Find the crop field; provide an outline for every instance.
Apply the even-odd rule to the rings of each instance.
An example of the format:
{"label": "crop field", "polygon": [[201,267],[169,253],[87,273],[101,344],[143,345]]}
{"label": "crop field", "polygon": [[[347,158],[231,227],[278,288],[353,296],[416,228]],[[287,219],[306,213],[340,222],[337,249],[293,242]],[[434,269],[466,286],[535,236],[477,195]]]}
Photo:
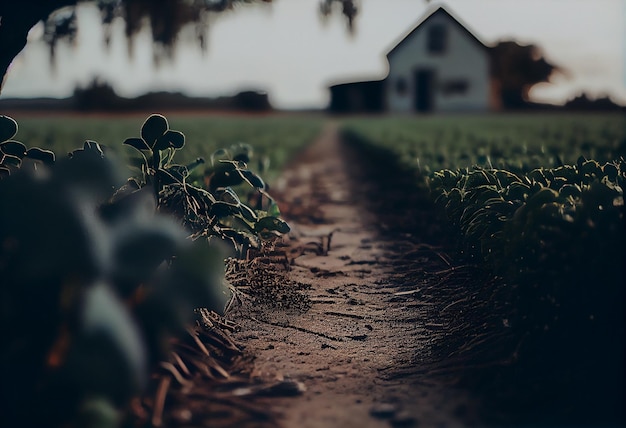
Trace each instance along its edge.
{"label": "crop field", "polygon": [[[312,141],[321,130],[323,118],[313,116],[285,116],[255,117],[239,115],[231,115],[169,114],[168,119],[172,128],[179,130],[186,135],[186,143],[185,150],[181,151],[179,161],[190,162],[199,157],[207,157],[217,149],[226,148],[240,142],[250,144],[255,150],[254,160],[262,161],[270,169],[263,172],[269,180],[276,176],[281,167],[301,148]],[[52,150],[58,154],[67,153],[81,146],[86,139],[95,140],[107,151],[126,159],[132,152],[121,144],[127,138],[136,136],[146,115],[98,116],[55,115],[48,117],[42,117],[17,114],[13,116],[19,123],[19,139],[28,145]]]}
{"label": "crop field", "polygon": [[[112,367],[125,367],[116,385],[106,391],[108,403],[127,400],[147,378],[148,358],[167,358],[166,338],[192,324],[195,307],[222,313],[232,293],[223,279],[226,256],[231,255],[244,259],[290,231],[264,180],[276,175],[289,159],[318,135],[322,121],[314,118],[191,116],[165,117],[155,113],[147,117],[86,116],[16,117],[0,116],[0,199],[5,202],[0,206],[0,243],[15,242],[11,249],[4,245],[0,254],[0,276],[3,280],[3,298],[10,309],[2,312],[3,322],[27,325],[32,322],[53,327],[44,331],[29,329],[27,334],[42,335],[46,344],[36,350],[12,344],[38,342],[17,332],[7,339],[11,344],[3,359],[13,365],[36,360],[32,367],[41,367],[48,344],[58,339],[58,326],[65,325],[73,313],[86,315],[70,328],[75,354],[49,354],[63,367],[60,384],[48,383],[50,391],[82,391],[56,395],[62,403],[72,403],[94,384],[103,385],[109,381],[94,380],[101,368],[108,377]],[[25,419],[30,383],[9,407],[16,409],[8,418]],[[55,296],[33,302],[21,293],[27,288],[37,295]],[[58,303],[72,288],[77,294],[65,303]],[[31,305],[37,315],[31,319],[23,305]],[[98,352],[101,364],[95,362],[88,352]],[[207,363],[225,373],[214,359]],[[107,328],[107,335],[91,334]],[[188,341],[199,332],[191,329]],[[72,384],[75,375],[82,380]],[[208,353],[203,343],[199,349]]]}
{"label": "crop field", "polygon": [[511,115],[473,116],[463,115],[455,116],[366,118],[358,118],[343,120],[344,129],[356,132],[377,143],[394,151],[410,164],[422,169],[425,174],[445,168],[463,168],[475,165],[490,166],[522,172],[541,167],[552,167],[559,163],[574,164],[580,155],[602,162],[615,159],[626,152],[626,119],[618,115],[551,114],[543,115]]}
{"label": "crop field", "polygon": [[[356,119],[344,121],[343,128],[345,133],[393,152],[424,181],[461,243],[462,250],[470,259],[481,260],[501,274],[505,272],[517,281],[521,276],[564,278],[563,271],[572,274],[591,260],[603,264],[612,259],[618,268],[622,247],[623,188],[626,171],[626,119],[616,115],[566,115],[512,116],[459,117]],[[607,254],[598,253],[602,248]]]}
{"label": "crop field", "polygon": [[598,280],[609,274],[619,275],[623,246],[623,188],[626,177],[626,118],[615,115],[550,115],[508,116],[358,119],[346,120],[343,125],[344,133],[395,153],[403,163],[416,172],[418,180],[423,180],[459,242],[462,253],[471,260],[482,262],[514,283],[524,282],[565,283],[589,274],[580,270],[597,273]]}
{"label": "crop field", "polygon": [[[496,272],[514,281],[525,281],[539,277],[565,282],[576,276],[574,266],[585,266],[591,259],[603,273],[600,265],[618,263],[623,202],[623,180],[626,169],[622,156],[626,153],[626,119],[618,115],[547,114],[543,115],[527,115],[348,118],[341,121],[341,130],[394,153],[424,181],[458,240],[461,253],[473,260],[480,260]],[[188,163],[199,157],[207,158],[216,150],[242,142],[250,144],[255,152],[250,168],[262,173],[269,182],[277,177],[287,161],[316,138],[325,122],[322,116],[279,115],[263,117],[173,114],[169,116],[170,127],[185,133],[185,148],[177,154],[177,162]],[[105,151],[127,160],[133,153],[133,148],[121,143],[127,138],[137,136],[144,116],[81,116],[17,117],[19,124],[18,138],[29,146],[53,150],[58,155],[77,149],[88,139],[96,140]],[[601,256],[591,248],[602,247],[607,253]],[[575,257],[571,248],[580,248]]]}
{"label": "crop field", "polygon": [[[237,392],[281,401],[297,418],[335,406],[338,397],[346,398],[330,427],[388,417],[393,426],[415,426],[416,420],[431,421],[433,408],[442,422],[475,417],[456,410],[473,407],[495,426],[549,426],[542,422],[601,418],[611,423],[621,419],[622,379],[614,374],[623,362],[625,245],[626,119],[616,115],[525,115],[325,118],[321,115],[74,115],[0,117],[0,200],[0,267],[6,311],[2,315],[4,324],[23,326],[7,335],[7,385],[21,388],[5,402],[12,425],[97,426],[77,423],[90,415],[113,415],[111,428],[123,419],[138,426],[187,426],[191,419],[203,426],[213,426],[217,414],[229,419],[235,406],[251,421],[266,420],[273,427],[273,409]],[[457,398],[439,389],[442,374],[468,386]],[[364,387],[374,381],[384,396],[395,396],[393,415]],[[247,373],[267,373],[250,388],[241,386]],[[281,189],[275,201],[271,191],[280,177]],[[477,422],[449,426],[486,426]]]}
{"label": "crop field", "polygon": [[[414,181],[427,190],[445,230],[449,231],[461,257],[467,264],[485,270],[498,280],[477,285],[477,290],[487,301],[487,310],[509,330],[522,337],[526,354],[535,356],[532,372],[553,375],[564,361],[580,358],[589,370],[604,370],[597,367],[618,367],[623,331],[625,236],[623,187],[626,183],[626,119],[618,115],[542,115],[526,116],[462,117],[350,119],[343,123],[344,138],[363,148],[377,148],[394,153],[401,164],[414,174]],[[457,291],[462,295],[467,287],[462,287]]]}

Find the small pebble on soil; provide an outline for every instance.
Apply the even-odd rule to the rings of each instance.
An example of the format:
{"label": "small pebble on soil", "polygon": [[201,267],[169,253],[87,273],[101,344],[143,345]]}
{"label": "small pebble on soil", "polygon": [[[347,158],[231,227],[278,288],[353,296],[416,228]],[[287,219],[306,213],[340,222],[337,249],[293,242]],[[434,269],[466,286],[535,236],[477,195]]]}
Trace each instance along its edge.
{"label": "small pebble on soil", "polygon": [[389,403],[380,403],[373,405],[370,409],[370,415],[377,418],[384,419],[392,418],[395,414],[397,410],[396,405]]}

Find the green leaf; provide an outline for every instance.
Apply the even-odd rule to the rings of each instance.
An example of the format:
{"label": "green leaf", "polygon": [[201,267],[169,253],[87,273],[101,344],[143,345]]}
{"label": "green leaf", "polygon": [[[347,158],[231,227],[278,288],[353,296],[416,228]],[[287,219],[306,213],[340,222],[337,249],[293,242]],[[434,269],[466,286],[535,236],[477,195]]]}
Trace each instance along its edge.
{"label": "green leaf", "polygon": [[281,215],[279,207],[274,201],[272,201],[268,208],[267,213],[270,216],[274,217],[278,217]]}
{"label": "green leaf", "polygon": [[592,160],[591,160],[584,162],[580,167],[580,171],[584,174],[588,174],[601,175],[602,170],[600,166],[597,161]]}
{"label": "green leaf", "polygon": [[485,201],[489,199],[502,199],[499,193],[495,188],[497,186],[487,185],[481,185],[466,191],[466,200],[471,204],[481,204]]}
{"label": "green leaf", "polygon": [[110,400],[102,397],[87,397],[82,403],[73,422],[74,426],[78,426],[94,428],[117,428],[120,424],[121,416]]}
{"label": "green leaf", "polygon": [[258,238],[253,235],[240,231],[233,229],[221,229],[224,236],[231,239],[235,244],[244,245],[248,245],[254,248],[258,248],[259,246]]}
{"label": "green leaf", "polygon": [[258,189],[265,189],[265,184],[261,178],[260,177],[249,170],[238,170],[239,173],[245,181],[249,183],[252,187],[254,187]]}
{"label": "green leaf", "polygon": [[185,136],[182,132],[174,131],[168,131],[159,137],[156,142],[154,146],[154,150],[164,150],[169,148],[178,149],[182,148],[185,144]]}
{"label": "green leaf", "polygon": [[82,150],[87,153],[91,153],[89,154],[94,155],[97,157],[103,158],[104,157],[104,153],[101,147],[96,141],[90,140],[86,140],[84,143],[83,148]]}
{"label": "green leaf", "polygon": [[254,222],[245,220],[243,213],[243,205],[238,206],[238,207],[238,212],[232,216],[230,216],[220,220],[220,225],[223,227],[227,227],[235,230],[242,231],[247,231],[254,234],[254,230],[253,226]]}
{"label": "green leaf", "polygon": [[141,188],[141,184],[140,183],[136,178],[131,177],[127,179],[126,186],[128,186],[129,189],[134,190],[138,190]]}
{"label": "green leaf", "polygon": [[185,142],[185,137],[183,133],[178,131],[169,130],[165,133],[164,137],[169,141],[169,146],[175,149],[180,149],[184,146]]}
{"label": "green leaf", "polygon": [[435,174],[440,176],[443,186],[447,189],[454,188],[458,183],[460,179],[460,174],[454,171],[447,169]]}
{"label": "green leaf", "polygon": [[245,220],[252,222],[257,222],[258,218],[257,214],[250,208],[244,204],[241,204],[240,207],[242,216],[243,216]]}
{"label": "green leaf", "polygon": [[162,186],[164,185],[179,184],[183,182],[182,177],[180,180],[175,176],[166,170],[162,169],[158,169],[156,172],[156,177],[159,179]]}
{"label": "green leaf", "polygon": [[235,161],[246,163],[246,164],[250,162],[250,157],[245,153],[239,153],[234,156],[233,159]]}
{"label": "green leaf", "polygon": [[474,188],[480,186],[487,185],[496,184],[496,178],[486,171],[481,169],[479,170],[473,171],[466,176],[464,187],[465,189],[469,189]]}
{"label": "green leaf", "polygon": [[192,162],[186,165],[187,170],[190,172],[199,166],[205,163],[205,162],[204,158],[200,157],[197,158]]}
{"label": "green leaf", "polygon": [[610,179],[608,180],[615,181],[619,173],[618,169],[615,164],[610,163],[606,163],[602,168],[604,175]]}
{"label": "green leaf", "polygon": [[165,134],[169,128],[168,120],[163,116],[158,114],[153,114],[146,120],[142,126],[141,131],[141,136],[148,145],[153,149],[157,140],[157,139]]}
{"label": "green leaf", "polygon": [[578,198],[581,196],[581,187],[576,184],[566,184],[561,187],[559,194],[559,196],[567,198],[567,197]]}
{"label": "green leaf", "polygon": [[235,205],[224,202],[219,201],[212,204],[209,213],[210,217],[215,217],[220,219],[223,218],[240,213],[239,205]]}
{"label": "green leaf", "polygon": [[562,188],[563,185],[568,184],[568,182],[565,178],[561,177],[554,177],[551,181],[550,185],[549,187],[557,191]]}
{"label": "green leaf", "polygon": [[576,168],[573,166],[567,165],[563,165],[553,170],[554,177],[561,177],[566,179],[570,184],[574,183],[578,181],[578,174]]}
{"label": "green leaf", "polygon": [[276,217],[269,216],[259,219],[254,228],[257,233],[260,233],[268,231],[275,231],[284,234],[290,232],[290,228],[288,224],[284,221]]}
{"label": "green leaf", "polygon": [[10,140],[0,143],[0,152],[1,152],[7,155],[11,155],[16,157],[23,158],[26,154],[27,150],[26,146],[22,143],[17,141]]}
{"label": "green leaf", "polygon": [[220,251],[218,247],[210,245],[207,241],[198,239],[190,246],[179,252],[172,264],[172,270],[173,278],[176,278],[176,287],[172,289],[175,298],[183,297],[195,307],[204,307],[222,314],[225,307],[230,298],[231,294],[223,279],[224,266],[223,261],[225,257]]}
{"label": "green leaf", "polygon": [[143,150],[150,150],[150,148],[148,145],[143,139],[139,138],[127,138],[122,144],[130,146],[140,151]]}
{"label": "green leaf", "polygon": [[237,194],[232,188],[228,187],[227,186],[219,195],[219,200],[230,204],[236,205],[240,205],[242,203],[241,202]]}
{"label": "green leaf", "polygon": [[515,182],[520,182],[520,179],[514,174],[513,173],[506,170],[498,170],[494,172],[494,174],[499,183],[501,187],[505,188],[511,184]]}
{"label": "green leaf", "polygon": [[463,199],[463,195],[459,188],[454,188],[448,193],[445,208],[448,215],[454,216],[457,211],[461,206]]}
{"label": "green leaf", "polygon": [[531,171],[527,174],[527,177],[545,187],[549,186],[549,181],[545,174],[544,170],[540,168],[539,169],[535,169]]}
{"label": "green leaf", "polygon": [[230,160],[230,156],[229,152],[225,149],[222,148],[217,150],[211,154],[210,159],[212,165],[216,165],[216,161],[219,162],[226,160]]}
{"label": "green leaf", "polygon": [[2,160],[1,164],[5,166],[10,166],[18,168],[21,166],[22,160],[18,157],[10,155],[4,155],[2,159]]}
{"label": "green leaf", "polygon": [[17,133],[18,129],[18,125],[16,121],[10,117],[2,115],[0,115],[0,142],[6,141],[12,139]]}
{"label": "green leaf", "polygon": [[129,230],[121,229],[118,233],[113,252],[113,266],[115,270],[115,277],[137,285],[153,276],[155,270],[161,263],[174,255],[176,250],[184,239],[184,233],[174,224],[163,219],[161,223],[152,222],[152,224],[136,225]]}
{"label": "green leaf", "polygon": [[231,161],[227,161],[216,163],[214,171],[210,178],[210,189],[216,189],[221,187],[225,187],[234,186],[240,184],[244,181],[240,174],[237,172],[237,168]]}
{"label": "green leaf", "polygon": [[550,188],[542,188],[537,192],[527,199],[526,204],[530,207],[538,207],[543,205],[549,203],[556,201],[558,197],[558,193]]}
{"label": "green leaf", "polygon": [[83,147],[84,150],[93,150],[98,152],[103,155],[104,154],[102,150],[100,145],[95,141],[91,140],[85,140]]}
{"label": "green leaf", "polygon": [[235,161],[242,162],[246,164],[249,163],[253,153],[253,149],[251,145],[244,143],[240,142],[231,146],[231,150],[234,154],[232,158]]}
{"label": "green leaf", "polygon": [[53,151],[37,148],[36,147],[28,150],[25,156],[32,159],[40,161],[47,165],[52,165],[55,161],[55,155]]}
{"label": "green leaf", "polygon": [[507,216],[507,217],[512,216],[514,209],[515,211],[515,206],[512,202],[503,200],[501,199],[490,199],[485,202],[485,208],[500,215]]}
{"label": "green leaf", "polygon": [[[98,349],[106,354],[99,352],[92,356],[88,351],[87,356],[94,357],[97,361],[92,361],[96,367],[102,367],[97,364],[105,362],[104,368],[114,368],[126,367],[126,373],[100,373],[95,376],[106,376],[117,382],[116,378],[132,377],[122,382],[130,382],[127,386],[136,389],[145,383],[147,375],[147,355],[139,329],[126,308],[109,286],[103,283],[99,283],[86,289],[82,311],[82,331],[79,339],[85,346],[78,346],[77,350],[89,351]],[[124,361],[120,364],[115,362],[119,357]],[[69,360],[77,361],[78,355]],[[131,395],[134,391],[126,391]],[[118,388],[122,391],[126,388]]]}

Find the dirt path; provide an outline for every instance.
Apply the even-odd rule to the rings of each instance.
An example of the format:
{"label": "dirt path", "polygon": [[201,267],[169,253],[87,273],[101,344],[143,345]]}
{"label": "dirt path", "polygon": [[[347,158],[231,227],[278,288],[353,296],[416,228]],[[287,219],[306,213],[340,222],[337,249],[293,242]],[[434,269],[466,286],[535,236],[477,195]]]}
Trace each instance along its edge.
{"label": "dirt path", "polygon": [[[285,209],[283,213],[293,227],[289,244],[292,260],[288,276],[292,287],[300,289],[311,306],[285,303],[280,307],[244,299],[233,315],[243,327],[237,338],[256,356],[254,375],[264,379],[292,379],[305,387],[306,391],[295,397],[270,399],[267,403],[279,416],[280,425],[286,427],[317,427],[466,426],[477,423],[477,403],[470,400],[469,395],[424,374],[422,368],[432,365],[431,347],[433,339],[442,326],[432,322],[428,303],[420,298],[424,280],[417,272],[409,282],[396,261],[406,252],[416,250],[416,244],[409,239],[404,243],[396,237],[381,237],[379,219],[364,206],[362,185],[346,166],[355,161],[339,142],[336,129],[331,123],[315,144],[308,148],[283,175],[283,182],[274,190]],[[436,259],[445,266],[435,251],[430,251],[430,260]]]}

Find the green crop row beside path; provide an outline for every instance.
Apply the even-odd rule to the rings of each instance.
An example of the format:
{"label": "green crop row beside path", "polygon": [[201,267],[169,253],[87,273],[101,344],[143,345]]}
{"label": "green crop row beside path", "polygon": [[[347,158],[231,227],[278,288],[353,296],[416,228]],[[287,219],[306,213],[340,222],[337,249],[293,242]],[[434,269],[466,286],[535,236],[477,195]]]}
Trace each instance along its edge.
{"label": "green crop row beside path", "polygon": [[574,164],[580,155],[602,162],[612,160],[626,152],[626,118],[616,114],[555,114],[452,115],[448,116],[397,117],[351,118],[343,120],[343,129],[353,131],[400,154],[404,160],[422,169],[425,174],[442,169],[464,168],[474,165],[508,169],[517,172],[526,172],[539,167],[555,167],[560,163]]}
{"label": "green crop row beside path", "polygon": [[[600,212],[605,217],[612,211],[615,216],[613,228],[620,226],[623,178],[626,174],[623,158],[626,154],[626,118],[618,115],[590,115],[552,114],[548,115],[514,115],[405,117],[353,118],[344,121],[342,128],[345,134],[395,153],[403,163],[417,171],[430,188],[433,198],[442,208],[452,226],[460,228],[468,251],[484,258],[502,263],[502,255],[486,244],[487,240],[493,241],[493,234],[502,235],[504,225],[517,213],[516,221],[524,212],[516,210],[539,191],[544,198],[555,196],[539,205],[553,203],[555,198],[568,207],[559,207],[558,218],[569,223],[572,218],[571,211],[586,201],[586,209]],[[606,221],[598,222],[595,218],[586,223],[599,227],[607,227]],[[486,211],[494,213],[479,226],[481,215]],[[606,201],[600,201],[598,196],[606,186]],[[594,191],[592,198],[589,193],[592,186]]]}
{"label": "green crop row beside path", "polygon": [[[619,425],[621,414],[623,360],[626,245],[626,227],[623,189],[626,181],[626,118],[615,115],[499,115],[495,116],[447,116],[408,118],[354,118],[343,120],[343,138],[364,148],[382,148],[397,155],[398,162],[413,169],[416,185],[426,186],[438,211],[438,216],[459,250],[458,261],[487,271],[495,279],[474,284],[465,283],[457,290],[461,300],[473,289],[489,301],[483,307],[502,322],[497,325],[480,325],[480,329],[494,332],[503,330],[517,344],[512,357],[518,363],[502,378],[519,390],[539,389],[567,397],[573,408],[589,406],[588,420],[577,422],[584,426],[602,421],[599,425]],[[592,397],[587,391],[603,391]],[[469,310],[458,314],[468,318]]]}
{"label": "green crop row beside path", "polygon": [[[262,169],[256,165],[249,165],[254,170],[263,169],[264,177],[271,182],[278,174],[283,165],[300,149],[311,142],[319,134],[324,120],[322,116],[308,115],[281,115],[261,116],[171,113],[167,115],[172,128],[182,131],[186,138],[186,146],[178,161],[190,162],[199,157],[208,157],[216,150],[241,142],[251,145],[255,151],[255,159],[263,163]],[[126,159],[133,152],[120,144],[127,138],[135,134],[148,114],[110,115],[68,115],[36,116],[25,113],[11,115],[20,125],[20,138],[30,145],[52,150],[58,154],[70,152],[80,146],[88,139],[95,140],[107,151]]]}
{"label": "green crop row beside path", "polygon": [[[561,303],[575,291],[585,298],[575,303],[588,306],[584,309],[577,308],[578,315],[593,319],[604,316],[601,301],[615,299],[621,291],[616,283],[621,278],[624,247],[624,210],[623,187],[626,180],[626,118],[615,115],[553,115],[444,116],[413,118],[357,118],[346,120],[343,125],[345,136],[392,151],[404,163],[417,171],[416,177],[428,186],[433,200],[441,210],[440,216],[456,239],[463,257],[486,266],[513,284],[524,287],[519,298],[527,307],[521,317],[539,318],[532,327],[540,329],[553,323],[555,314],[564,311]],[[537,301],[549,308],[543,316],[537,317]],[[594,293],[579,291],[594,281]],[[592,301],[599,304],[592,308]]]}

